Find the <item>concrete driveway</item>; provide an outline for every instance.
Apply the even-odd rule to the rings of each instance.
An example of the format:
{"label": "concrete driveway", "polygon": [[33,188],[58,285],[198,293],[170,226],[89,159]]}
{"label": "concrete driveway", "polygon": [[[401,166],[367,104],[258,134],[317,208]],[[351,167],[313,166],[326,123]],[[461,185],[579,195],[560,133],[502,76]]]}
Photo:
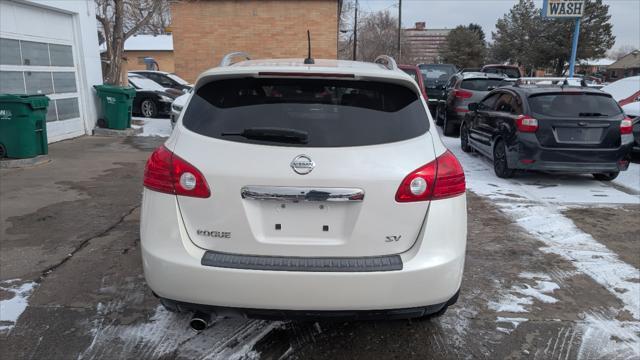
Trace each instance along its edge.
{"label": "concrete driveway", "polygon": [[554,176],[528,173],[513,180],[498,180],[490,171],[490,163],[478,156],[461,153],[456,139],[444,139],[465,166],[469,188],[469,242],[461,300],[441,318],[415,321],[359,322],[271,322],[241,319],[217,319],[209,329],[196,335],[188,327],[189,316],[165,312],[145,285],[140,262],[138,225],[142,172],[147,155],[164,140],[158,137],[112,138],[86,137],[54,144],[50,148],[52,162],[35,168],[0,171],[0,301],[0,351],[3,359],[320,359],[423,358],[448,359],[468,358],[585,359],[640,358],[640,220],[640,169],[636,165],[621,184],[605,184],[584,176]]}

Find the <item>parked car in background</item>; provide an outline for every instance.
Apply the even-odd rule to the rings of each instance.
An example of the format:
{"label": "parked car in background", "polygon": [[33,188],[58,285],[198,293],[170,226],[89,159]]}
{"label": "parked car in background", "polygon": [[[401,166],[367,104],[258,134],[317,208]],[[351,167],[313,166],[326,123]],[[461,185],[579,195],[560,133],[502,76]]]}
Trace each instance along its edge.
{"label": "parked car in background", "polygon": [[509,84],[505,79],[505,75],[476,72],[459,73],[452,76],[446,86],[446,97],[445,101],[440,103],[436,112],[436,123],[443,126],[443,132],[445,136],[449,136],[458,135],[460,126],[468,110],[468,104],[482,100],[488,92],[500,86]]}
{"label": "parked car in background", "polygon": [[602,91],[585,87],[550,85],[529,85],[500,87],[490,92],[482,101],[468,105],[470,110],[461,126],[460,135],[462,149],[466,152],[477,151],[493,160],[496,175],[505,178],[513,176],[517,169],[584,173],[592,173],[597,180],[613,180],[619,172],[627,169],[629,163],[627,158],[633,144],[632,124],[612,97]]}
{"label": "parked car in background", "polygon": [[458,299],[465,258],[467,220],[464,171],[455,156],[444,147],[429,117],[416,82],[397,68],[392,58],[380,57],[383,64],[317,59],[310,65],[302,59],[247,60],[227,67],[227,55],[220,66],[202,73],[170,139],[150,156],[145,169],[141,225],[141,251],[146,282],[167,309],[196,313],[191,323],[194,329],[203,330],[215,314],[277,319],[287,318],[308,319],[328,318],[381,319],[423,317],[442,313]]}
{"label": "parked car in background", "polygon": [[435,114],[438,104],[445,99],[445,86],[450,77],[458,71],[454,64],[419,64],[418,66],[422,72],[428,98],[428,103],[432,114]]}
{"label": "parked car in background", "polygon": [[481,68],[464,68],[457,71],[460,73],[477,72],[481,72]]}
{"label": "parked car in background", "polygon": [[161,116],[166,117],[170,115],[170,107],[177,94],[168,92],[168,90],[152,80],[137,74],[128,73],[128,83],[136,89],[136,95],[133,102],[132,113],[136,115],[152,118]]}
{"label": "parked car in background", "polygon": [[523,75],[519,67],[515,65],[491,64],[482,66],[481,72],[496,74],[503,74],[509,78],[516,79],[522,77]]}
{"label": "parked car in background", "polygon": [[170,119],[172,128],[175,127],[175,124],[179,117],[190,96],[193,91],[192,87],[187,93],[176,98],[171,105],[171,112]]}
{"label": "parked car in background", "polygon": [[632,123],[634,140],[633,153],[640,154],[640,101],[636,101],[625,105],[622,108],[626,115],[631,119]]}
{"label": "parked car in background", "polygon": [[421,71],[419,67],[414,65],[398,65],[399,68],[413,78],[421,89],[421,93],[425,100],[428,101],[428,97],[426,91],[425,84],[423,80],[423,76]]}
{"label": "parked car in background", "polygon": [[176,90],[180,92],[175,94],[179,96],[187,91],[193,87],[185,80],[181,78],[175,74],[161,71],[141,70],[136,70],[134,71],[130,71],[130,73],[134,73],[148,78],[156,82],[162,86],[168,89],[173,89],[167,91],[175,92],[171,90]]}
{"label": "parked car in background", "polygon": [[605,86],[601,90],[608,93],[612,95],[615,100],[621,105],[619,106],[624,106],[627,104],[640,101],[640,76],[634,76],[621,79]]}

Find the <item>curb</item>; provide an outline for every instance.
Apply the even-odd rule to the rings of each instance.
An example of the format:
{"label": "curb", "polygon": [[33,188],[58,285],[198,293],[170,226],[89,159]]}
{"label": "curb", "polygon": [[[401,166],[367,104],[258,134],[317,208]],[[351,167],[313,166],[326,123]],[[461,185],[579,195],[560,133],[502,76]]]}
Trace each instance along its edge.
{"label": "curb", "polygon": [[33,158],[19,159],[4,159],[0,160],[0,169],[25,168],[27,168],[45,164],[51,161],[50,157],[47,155],[39,155]]}
{"label": "curb", "polygon": [[133,136],[142,133],[142,128],[130,128],[122,130],[118,130],[102,128],[96,128],[92,131],[94,136],[115,137],[124,137]]}

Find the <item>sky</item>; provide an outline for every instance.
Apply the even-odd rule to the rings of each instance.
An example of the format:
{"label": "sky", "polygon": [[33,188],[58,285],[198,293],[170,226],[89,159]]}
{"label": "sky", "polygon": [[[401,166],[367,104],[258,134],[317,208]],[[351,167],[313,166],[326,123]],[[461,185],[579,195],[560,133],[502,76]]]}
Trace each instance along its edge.
{"label": "sky", "polygon": [[[417,21],[425,21],[428,28],[451,28],[463,24],[476,23],[482,26],[489,40],[491,37],[491,31],[495,30],[495,22],[510,10],[517,2],[516,0],[402,0],[402,21],[403,27],[412,27]],[[616,37],[616,42],[613,49],[626,45],[640,48],[640,0],[603,0],[609,6],[610,20],[613,25],[613,33]],[[387,9],[391,12],[397,14],[397,6],[398,0],[359,0],[361,10],[372,11]],[[542,8],[542,0],[534,0],[538,8]]]}

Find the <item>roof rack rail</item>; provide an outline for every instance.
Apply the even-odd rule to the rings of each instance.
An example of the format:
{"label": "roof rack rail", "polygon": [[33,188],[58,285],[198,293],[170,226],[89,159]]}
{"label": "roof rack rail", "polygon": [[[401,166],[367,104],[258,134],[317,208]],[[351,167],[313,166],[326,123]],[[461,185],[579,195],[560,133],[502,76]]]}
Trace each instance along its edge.
{"label": "roof rack rail", "polygon": [[514,86],[518,86],[528,84],[534,85],[540,83],[545,83],[553,85],[570,86],[577,86],[586,87],[587,85],[583,78],[569,77],[522,77],[517,79]]}
{"label": "roof rack rail", "polygon": [[386,55],[379,55],[374,61],[374,63],[380,64],[384,66],[389,70],[397,70],[398,68],[396,61],[390,56]]}
{"label": "roof rack rail", "polygon": [[220,68],[221,67],[229,66],[233,64],[232,60],[236,57],[242,57],[246,60],[251,60],[250,56],[245,52],[233,52],[225,54],[219,64]]}

